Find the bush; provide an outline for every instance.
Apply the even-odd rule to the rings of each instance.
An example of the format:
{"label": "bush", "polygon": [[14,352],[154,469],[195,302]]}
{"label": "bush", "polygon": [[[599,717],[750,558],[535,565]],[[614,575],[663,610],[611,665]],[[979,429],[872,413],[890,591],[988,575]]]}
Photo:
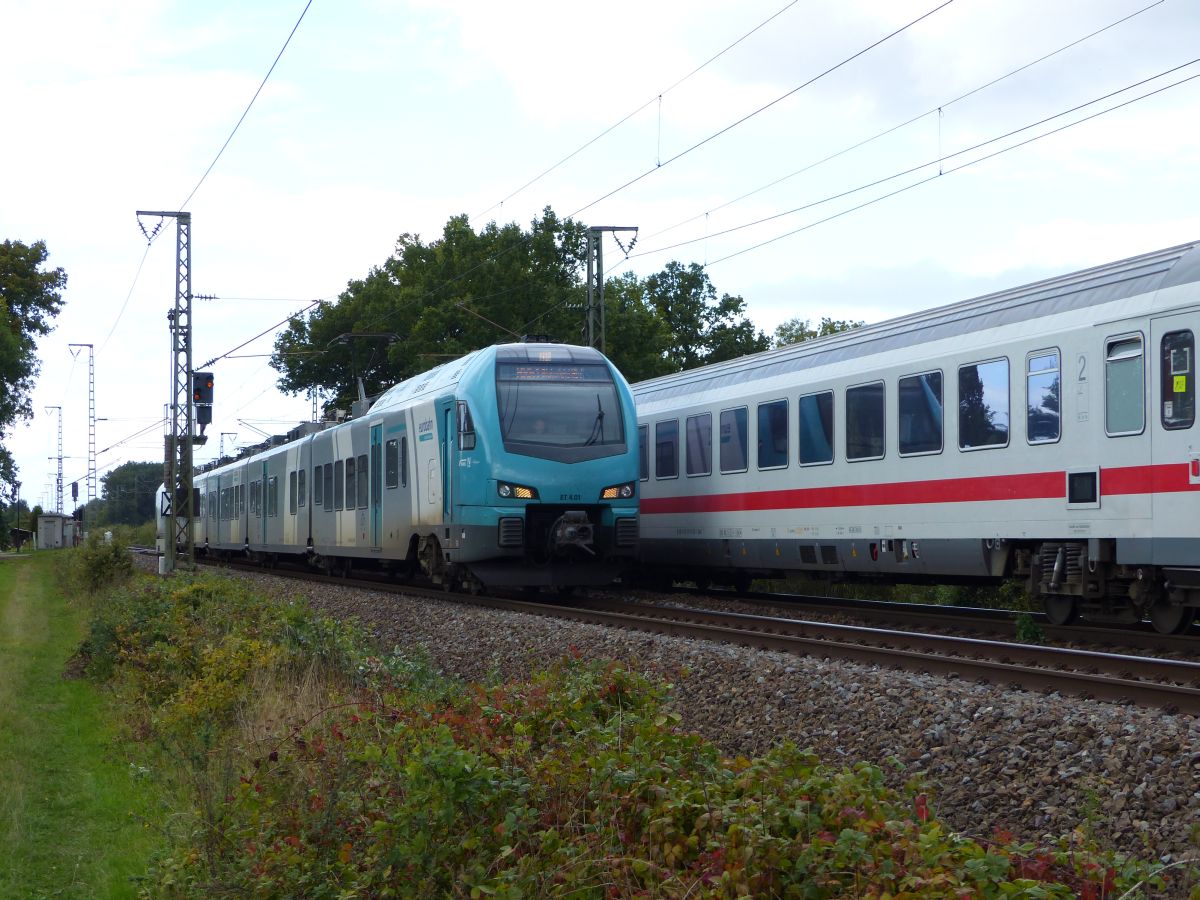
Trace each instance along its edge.
{"label": "bush", "polygon": [[360,630],[312,615],[303,605],[267,602],[236,582],[210,577],[176,577],[127,586],[97,611],[88,641],[92,677],[105,678],[129,704],[139,729],[188,787],[191,809],[171,819],[173,847],[154,862],[145,896],[389,896],[902,897],[1106,897],[1135,886],[1162,887],[1156,868],[1095,851],[1080,834],[1048,849],[1016,843],[1009,834],[981,843],[944,830],[921,792],[891,790],[876,766],[831,767],[789,743],[757,759],[726,759],[703,738],[683,732],[666,702],[671,688],[614,664],[584,663],[573,657],[528,681],[482,686],[440,678],[418,659],[372,656]]}
{"label": "bush", "polygon": [[81,591],[89,595],[95,594],[101,590],[127,581],[135,572],[128,545],[115,540],[106,542],[102,536],[93,531],[85,543],[64,553],[60,570],[60,580],[69,592]]}

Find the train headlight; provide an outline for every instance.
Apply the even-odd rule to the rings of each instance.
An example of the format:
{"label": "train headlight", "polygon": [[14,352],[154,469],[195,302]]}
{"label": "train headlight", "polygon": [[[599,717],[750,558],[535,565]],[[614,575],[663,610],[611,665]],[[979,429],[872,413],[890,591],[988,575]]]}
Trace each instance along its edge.
{"label": "train headlight", "polygon": [[630,499],[634,496],[635,490],[635,482],[627,482],[622,484],[607,487],[600,493],[600,500]]}
{"label": "train headlight", "polygon": [[531,487],[500,481],[497,485],[498,493],[501,498],[511,499],[537,500],[538,496],[536,489]]}

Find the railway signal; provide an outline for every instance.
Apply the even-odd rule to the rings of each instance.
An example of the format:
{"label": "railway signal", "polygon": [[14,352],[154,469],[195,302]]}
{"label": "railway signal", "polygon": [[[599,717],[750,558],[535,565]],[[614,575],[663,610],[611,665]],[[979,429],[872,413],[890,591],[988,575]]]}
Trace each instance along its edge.
{"label": "railway signal", "polygon": [[214,378],[212,372],[196,372],[193,376],[193,402],[196,408],[196,420],[202,435],[206,426],[212,422],[212,413]]}

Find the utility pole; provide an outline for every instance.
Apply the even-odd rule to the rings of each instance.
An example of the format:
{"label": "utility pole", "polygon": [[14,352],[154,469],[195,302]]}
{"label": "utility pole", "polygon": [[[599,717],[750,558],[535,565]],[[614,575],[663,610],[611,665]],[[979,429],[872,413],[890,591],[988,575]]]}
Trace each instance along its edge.
{"label": "utility pole", "polygon": [[[74,357],[78,350],[87,348],[89,359],[89,373],[88,377],[89,391],[89,414],[88,463],[87,488],[87,503],[94,501],[97,496],[96,433],[94,359],[93,344],[74,343],[68,345]],[[60,485],[60,500],[61,498],[61,483]]]}
{"label": "utility pole", "polygon": [[603,354],[605,350],[605,315],[603,298],[604,290],[604,281],[602,239],[603,233],[632,232],[636,233],[628,248],[625,248],[617,237],[618,244],[627,256],[636,242],[637,226],[594,226],[588,228],[587,245],[587,299],[584,330],[586,346],[598,348]]}
{"label": "utility pole", "polygon": [[193,422],[191,302],[193,298],[191,272],[191,213],[178,211],[140,211],[136,214],[175,219],[177,225],[176,258],[176,286],[174,306],[168,315],[171,344],[170,364],[171,378],[170,428],[164,440],[164,484],[170,509],[165,512],[168,525],[165,529],[161,575],[175,571],[177,559],[176,546],[181,548],[187,567],[194,565],[193,446],[206,440],[195,435]]}
{"label": "utility pole", "polygon": [[56,490],[56,512],[61,515],[63,511],[63,445],[62,406],[48,406],[44,408],[48,414],[51,410],[56,410],[58,414],[57,445],[57,467]]}

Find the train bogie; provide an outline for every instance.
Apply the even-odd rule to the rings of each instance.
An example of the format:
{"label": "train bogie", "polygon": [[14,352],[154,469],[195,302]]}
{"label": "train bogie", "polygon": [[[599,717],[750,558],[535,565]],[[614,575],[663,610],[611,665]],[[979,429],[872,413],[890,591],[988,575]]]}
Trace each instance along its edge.
{"label": "train bogie", "polygon": [[1200,329],[1200,245],[1187,245],[868,327],[635,385],[642,441],[642,560],[650,566],[715,581],[791,572],[890,581],[981,581],[1021,577],[1055,617],[1138,619],[1147,614],[1163,630],[1183,630],[1200,604],[1200,439],[1195,424],[1195,335]]}

